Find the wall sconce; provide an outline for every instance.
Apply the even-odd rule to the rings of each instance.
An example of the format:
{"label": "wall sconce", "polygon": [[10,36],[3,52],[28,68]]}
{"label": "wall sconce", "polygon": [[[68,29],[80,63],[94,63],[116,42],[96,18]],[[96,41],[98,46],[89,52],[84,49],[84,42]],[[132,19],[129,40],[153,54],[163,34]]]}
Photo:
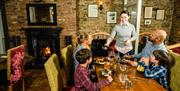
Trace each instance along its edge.
{"label": "wall sconce", "polygon": [[100,1],[99,3],[100,7],[99,5],[99,10],[102,10],[103,8],[102,1]]}

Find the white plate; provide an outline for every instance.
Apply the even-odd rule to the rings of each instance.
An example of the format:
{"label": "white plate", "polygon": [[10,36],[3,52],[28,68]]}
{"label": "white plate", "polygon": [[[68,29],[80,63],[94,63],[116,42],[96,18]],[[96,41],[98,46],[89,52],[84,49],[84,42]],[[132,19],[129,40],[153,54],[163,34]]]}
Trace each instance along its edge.
{"label": "white plate", "polygon": [[98,62],[98,64],[105,64],[107,62]]}

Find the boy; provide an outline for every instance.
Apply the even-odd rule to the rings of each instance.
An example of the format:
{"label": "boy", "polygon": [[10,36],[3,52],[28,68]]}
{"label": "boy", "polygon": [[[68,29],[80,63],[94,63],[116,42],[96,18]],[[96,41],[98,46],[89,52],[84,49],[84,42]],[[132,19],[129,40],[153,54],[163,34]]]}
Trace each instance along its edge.
{"label": "boy", "polygon": [[74,76],[74,80],[75,90],[78,91],[96,91],[101,88],[109,84],[111,84],[109,83],[113,80],[111,76],[108,76],[106,80],[101,80],[100,82],[96,83],[91,82],[90,78],[89,77],[88,66],[92,61],[92,54],[90,50],[88,49],[82,49],[76,53],[76,58],[79,63],[76,70],[75,71]]}

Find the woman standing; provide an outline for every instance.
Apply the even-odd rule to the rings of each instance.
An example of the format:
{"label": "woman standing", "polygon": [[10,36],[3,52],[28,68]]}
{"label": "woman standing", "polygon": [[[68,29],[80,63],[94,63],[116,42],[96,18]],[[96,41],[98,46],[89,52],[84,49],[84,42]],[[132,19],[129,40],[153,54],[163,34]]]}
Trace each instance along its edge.
{"label": "woman standing", "polygon": [[113,41],[114,37],[116,41],[115,46],[116,51],[119,53],[120,57],[123,57],[125,53],[126,54],[131,54],[132,52],[133,47],[131,42],[135,40],[137,38],[137,34],[136,34],[134,25],[130,24],[128,20],[129,20],[129,15],[127,11],[122,11],[120,15],[120,23],[116,25],[115,26],[112,31],[110,37],[108,38],[106,43],[105,46],[109,46],[109,44]]}

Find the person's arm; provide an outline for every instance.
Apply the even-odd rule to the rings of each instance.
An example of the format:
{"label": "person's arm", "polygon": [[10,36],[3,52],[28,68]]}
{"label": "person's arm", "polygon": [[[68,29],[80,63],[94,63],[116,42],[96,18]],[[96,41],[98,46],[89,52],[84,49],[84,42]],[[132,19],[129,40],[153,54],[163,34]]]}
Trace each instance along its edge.
{"label": "person's arm", "polygon": [[92,83],[88,76],[88,74],[87,74],[84,72],[85,73],[81,72],[83,73],[81,77],[81,78],[83,82],[83,87],[84,87],[89,91],[97,91],[97,89],[99,89],[109,84],[110,84],[110,82],[107,78],[107,80],[101,80],[100,82],[96,83]]}
{"label": "person's arm", "polygon": [[158,78],[162,76],[166,75],[166,69],[162,68],[159,68],[159,69],[155,71],[156,70],[150,70],[149,66],[146,65],[145,67],[144,74],[145,77],[154,78]]}
{"label": "person's arm", "polygon": [[133,58],[136,59],[141,58],[142,54],[143,53],[140,53],[132,55]]}
{"label": "person's arm", "polygon": [[114,38],[116,34],[116,28],[117,30],[116,26],[115,26],[112,31],[108,39],[107,40],[107,41],[105,45],[108,46],[109,46],[110,42],[111,43]]}
{"label": "person's arm", "polygon": [[[145,46],[140,53],[132,55],[133,58],[136,59],[143,57],[148,57],[150,56],[146,55],[146,53],[147,55],[146,50],[149,49],[149,41],[147,41]],[[143,55],[143,56],[142,57],[142,55]]]}

